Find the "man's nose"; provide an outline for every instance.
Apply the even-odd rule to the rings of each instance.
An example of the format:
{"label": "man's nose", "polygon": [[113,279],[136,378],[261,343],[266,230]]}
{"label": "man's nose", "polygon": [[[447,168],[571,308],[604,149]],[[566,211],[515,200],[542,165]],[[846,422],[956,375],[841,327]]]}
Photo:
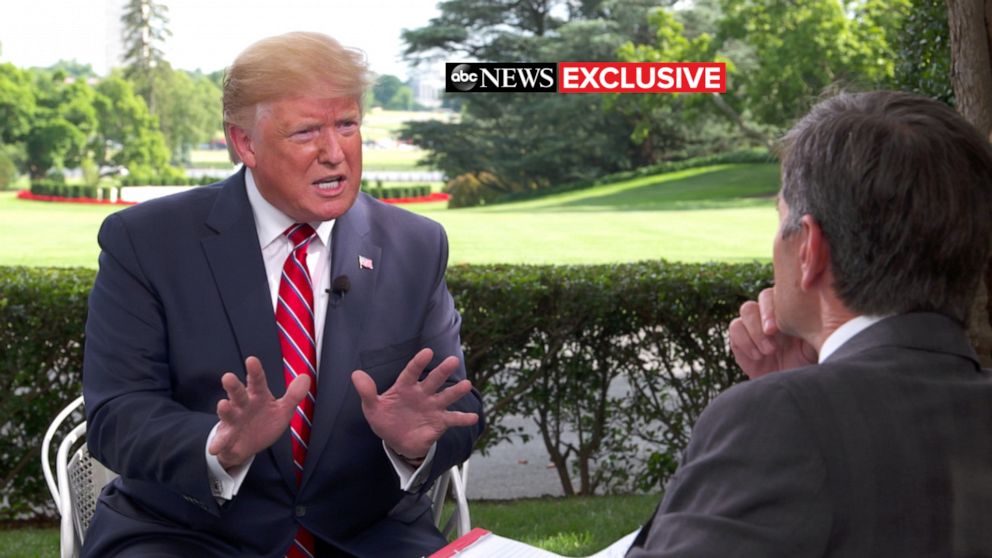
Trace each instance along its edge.
{"label": "man's nose", "polygon": [[319,148],[318,159],[321,164],[338,165],[344,161],[344,153],[340,143],[340,138],[338,138],[334,130],[325,129],[321,133],[319,143]]}

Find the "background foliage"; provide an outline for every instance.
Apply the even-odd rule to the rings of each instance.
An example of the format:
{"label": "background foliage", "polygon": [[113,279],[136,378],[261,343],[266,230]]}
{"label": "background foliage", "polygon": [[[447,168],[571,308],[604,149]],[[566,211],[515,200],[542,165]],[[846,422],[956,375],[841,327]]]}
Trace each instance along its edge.
{"label": "background foliage", "polygon": [[[712,397],[743,376],[737,373],[724,339],[725,328],[743,300],[753,297],[771,278],[766,264],[676,264],[656,261],[631,264],[594,266],[455,266],[448,273],[449,287],[463,316],[462,338],[471,379],[482,392],[490,429],[480,443],[483,451],[497,441],[521,436],[501,423],[507,415],[522,415],[535,421],[567,495],[657,488],[669,477],[698,413]],[[95,271],[84,269],[0,267],[0,438],[0,500],[10,504],[0,508],[0,521],[52,515],[54,511],[41,474],[39,449],[45,429],[58,410],[81,393],[81,371],[87,296]]]}

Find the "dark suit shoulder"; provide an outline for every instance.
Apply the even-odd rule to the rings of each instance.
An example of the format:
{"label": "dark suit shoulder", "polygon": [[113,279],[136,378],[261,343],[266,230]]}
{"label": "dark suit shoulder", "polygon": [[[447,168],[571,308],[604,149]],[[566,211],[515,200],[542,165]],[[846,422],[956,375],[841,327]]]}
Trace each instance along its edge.
{"label": "dark suit shoulder", "polygon": [[114,214],[126,224],[129,229],[136,227],[144,229],[154,228],[159,229],[163,227],[170,228],[186,225],[194,220],[202,223],[217,197],[228,181],[211,185],[195,187],[189,190],[146,201],[127,208]]}

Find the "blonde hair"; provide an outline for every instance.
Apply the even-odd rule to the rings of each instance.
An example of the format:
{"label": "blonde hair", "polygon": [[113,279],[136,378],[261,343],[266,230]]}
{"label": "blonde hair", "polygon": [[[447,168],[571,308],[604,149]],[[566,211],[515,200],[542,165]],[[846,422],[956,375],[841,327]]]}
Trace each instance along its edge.
{"label": "blonde hair", "polygon": [[240,159],[235,152],[228,128],[229,123],[248,130],[253,127],[261,104],[303,93],[318,86],[331,97],[354,98],[361,106],[364,94],[371,80],[364,54],[358,50],[343,47],[338,41],[324,34],[313,32],[293,32],[258,40],[241,52],[225,73],[223,87],[223,110],[224,130],[232,163],[239,163]]}

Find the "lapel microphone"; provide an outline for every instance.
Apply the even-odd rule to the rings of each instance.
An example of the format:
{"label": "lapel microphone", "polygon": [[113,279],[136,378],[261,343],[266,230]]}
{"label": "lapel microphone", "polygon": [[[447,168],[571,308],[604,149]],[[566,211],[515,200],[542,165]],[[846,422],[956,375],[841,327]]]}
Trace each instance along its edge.
{"label": "lapel microphone", "polygon": [[332,293],[341,299],[349,291],[351,286],[349,277],[346,275],[339,275],[332,280],[331,288],[325,290],[326,293],[330,294]]}

